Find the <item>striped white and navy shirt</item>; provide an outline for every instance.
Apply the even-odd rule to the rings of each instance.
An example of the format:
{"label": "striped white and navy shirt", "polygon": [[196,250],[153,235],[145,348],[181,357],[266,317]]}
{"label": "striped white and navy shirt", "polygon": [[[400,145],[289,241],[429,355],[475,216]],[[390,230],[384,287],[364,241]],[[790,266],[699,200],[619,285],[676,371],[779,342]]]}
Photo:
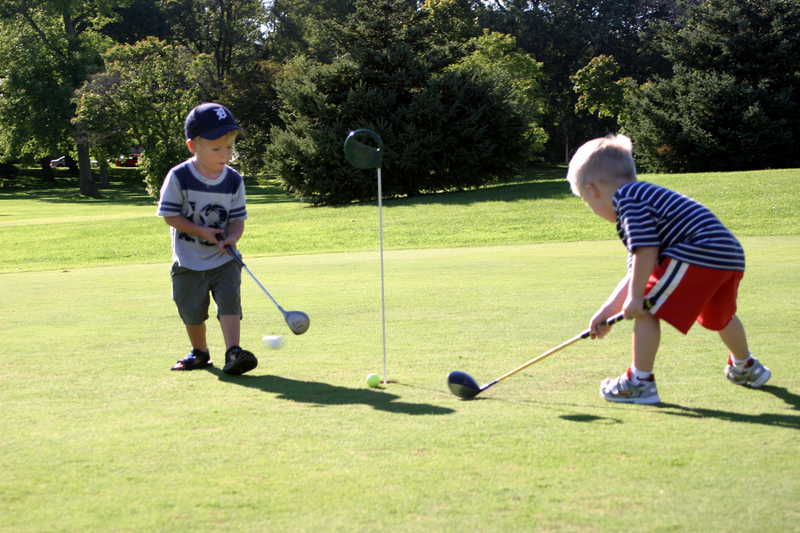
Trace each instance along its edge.
{"label": "striped white and navy shirt", "polygon": [[[219,177],[213,180],[204,177],[194,167],[190,159],[171,169],[162,185],[157,215],[164,217],[182,215],[198,225],[215,228],[226,234],[228,223],[247,219],[245,192],[245,186],[241,175],[232,168],[227,166]],[[183,267],[199,271],[209,270],[220,266],[232,260],[231,256],[220,251],[217,246],[199,237],[181,232],[171,227],[173,254],[173,260]]]}
{"label": "striped white and navy shirt", "polygon": [[665,188],[641,181],[634,181],[621,186],[614,195],[613,204],[617,217],[617,231],[629,253],[628,267],[631,268],[632,254],[637,247],[659,247],[659,260],[665,256],[694,265],[716,269],[745,271],[745,260],[743,248],[734,236],[709,209],[693,199]]}

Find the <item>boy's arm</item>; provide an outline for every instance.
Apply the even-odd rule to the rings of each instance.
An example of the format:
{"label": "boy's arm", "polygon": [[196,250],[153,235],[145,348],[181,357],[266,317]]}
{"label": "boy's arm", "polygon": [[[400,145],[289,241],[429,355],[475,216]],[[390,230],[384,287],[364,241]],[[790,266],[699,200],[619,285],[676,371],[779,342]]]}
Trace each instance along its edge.
{"label": "boy's arm", "polygon": [[649,278],[658,263],[659,255],[659,248],[654,246],[649,247],[640,247],[634,250],[632,264],[629,276],[629,285],[626,298],[623,305],[623,309],[626,319],[636,319],[650,312],[644,307],[645,299],[645,292]]}
{"label": "boy's arm", "polygon": [[244,220],[238,220],[228,224],[227,235],[224,240],[217,242],[220,249],[225,252],[225,247],[230,245],[235,251],[237,248],[236,244],[243,234],[244,228]]}
{"label": "boy's arm", "polygon": [[592,339],[597,338],[602,338],[610,330],[612,326],[602,325],[605,320],[617,313],[621,310],[628,294],[630,273],[622,279],[601,308],[595,313],[591,319],[589,328]]}
{"label": "boy's arm", "polygon": [[183,215],[177,215],[173,216],[165,216],[164,219],[167,224],[181,232],[200,237],[211,243],[218,243],[216,236],[220,233],[219,229],[203,226],[195,223]]}
{"label": "boy's arm", "polygon": [[236,250],[236,244],[243,234],[244,228],[244,220],[241,220],[229,223],[227,230],[227,236],[221,241],[217,237],[222,235],[222,231],[217,228],[208,227],[196,224],[183,215],[175,215],[177,216],[164,217],[165,222],[179,231],[200,237],[211,243],[215,243],[222,252],[227,253],[224,247],[229,246]]}

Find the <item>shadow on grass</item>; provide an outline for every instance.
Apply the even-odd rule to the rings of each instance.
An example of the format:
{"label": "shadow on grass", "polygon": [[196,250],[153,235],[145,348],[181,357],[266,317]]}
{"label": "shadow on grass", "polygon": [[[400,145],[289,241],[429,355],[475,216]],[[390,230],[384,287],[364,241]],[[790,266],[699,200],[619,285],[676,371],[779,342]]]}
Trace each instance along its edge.
{"label": "shadow on grass", "polygon": [[590,423],[606,425],[619,424],[623,422],[618,419],[585,414],[576,414],[574,415],[561,415],[560,418],[568,421],[586,423]]}
{"label": "shadow on grass", "polygon": [[453,409],[427,404],[415,404],[395,401],[401,397],[378,389],[358,389],[336,386],[319,382],[294,380],[276,376],[253,376],[249,375],[235,376],[228,376],[215,367],[208,370],[216,375],[220,381],[256,389],[269,393],[276,394],[277,398],[293,402],[313,404],[317,406],[336,405],[367,405],[377,410],[400,414],[413,415],[444,415],[454,413]]}
{"label": "shadow on grass", "polygon": [[[447,191],[410,197],[392,198],[384,198],[383,207],[388,209],[412,205],[468,205],[486,202],[514,202],[522,200],[555,199],[567,198],[572,196],[569,185],[566,179],[566,167],[554,165],[538,165],[525,169],[517,178],[490,183],[479,188],[457,191]],[[334,208],[341,208],[356,205],[377,205],[377,201],[359,203],[328,206]]]}
{"label": "shadow on grass", "polygon": [[[800,429],[800,415],[791,415],[768,413],[753,415],[699,408],[690,408],[674,404],[662,403],[654,406],[665,410],[665,414],[694,418],[712,418],[740,423],[754,424],[795,429]],[[784,388],[766,385],[759,389],[751,391],[755,393],[762,391],[773,395],[787,403],[794,411],[800,411],[800,396],[791,392]]]}
{"label": "shadow on grass", "polygon": [[[98,198],[79,197],[79,177],[66,169],[58,168],[54,170],[55,183],[43,183],[40,169],[24,169],[15,179],[3,181],[0,187],[0,199],[22,199],[53,203],[68,203],[119,204],[129,206],[147,206],[156,204],[156,199],[147,195],[142,175],[138,168],[109,168],[110,189],[100,189]],[[566,178],[566,167],[556,165],[536,165],[525,169],[517,178],[487,184],[477,189],[435,193],[406,198],[384,198],[384,205],[387,209],[411,205],[466,205],[485,202],[511,202],[526,200],[570,197],[571,193]],[[302,203],[298,199],[286,193],[278,180],[262,180],[258,183],[247,182],[247,205],[257,205],[287,203]],[[361,205],[348,203],[326,207],[338,208]],[[94,180],[99,183],[99,176],[95,170]],[[374,201],[363,204],[378,204]]]}
{"label": "shadow on grass", "polygon": [[[47,184],[41,180],[41,170],[25,169],[16,179],[4,181],[0,190],[0,199],[19,200],[34,200],[48,203],[117,204],[129,206],[144,206],[155,205],[156,199],[148,196],[142,174],[135,168],[109,169],[110,188],[99,189],[100,196],[95,198],[79,196],[79,177],[66,169],[58,168],[54,170],[55,181]],[[94,168],[93,173],[95,181],[99,187],[99,175]]]}

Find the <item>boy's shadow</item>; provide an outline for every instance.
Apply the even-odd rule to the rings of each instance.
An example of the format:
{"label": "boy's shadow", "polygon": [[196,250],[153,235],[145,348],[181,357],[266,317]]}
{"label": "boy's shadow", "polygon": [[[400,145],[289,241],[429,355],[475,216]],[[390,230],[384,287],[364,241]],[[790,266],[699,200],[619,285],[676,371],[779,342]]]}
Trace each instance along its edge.
{"label": "boy's shadow", "polygon": [[454,413],[453,409],[427,404],[416,404],[394,401],[401,397],[376,389],[368,389],[341,387],[319,382],[294,380],[273,375],[257,376],[250,375],[230,376],[222,373],[219,369],[213,367],[208,370],[217,376],[220,381],[256,389],[266,392],[276,394],[278,398],[295,402],[313,404],[317,406],[359,404],[367,405],[379,410],[394,413],[413,415],[442,415]]}
{"label": "boy's shadow", "polygon": [[[794,429],[800,429],[800,415],[792,415],[767,413],[756,415],[750,415],[709,409],[684,407],[676,404],[660,403],[655,406],[665,409],[665,414],[695,418],[715,418],[728,421],[789,428]],[[773,395],[787,403],[795,411],[800,411],[800,397],[784,388],[766,385],[754,392],[762,391]]]}

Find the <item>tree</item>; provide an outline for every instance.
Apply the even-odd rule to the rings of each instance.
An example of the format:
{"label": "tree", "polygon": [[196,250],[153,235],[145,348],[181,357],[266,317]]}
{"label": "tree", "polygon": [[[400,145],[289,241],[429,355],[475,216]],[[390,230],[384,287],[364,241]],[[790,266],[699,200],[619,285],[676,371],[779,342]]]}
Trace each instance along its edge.
{"label": "tree", "polygon": [[110,139],[121,139],[112,142],[144,147],[140,161],[148,193],[157,198],[163,180],[170,168],[188,157],[183,129],[186,114],[196,105],[202,102],[215,83],[213,58],[206,55],[194,55],[186,48],[170,45],[154,38],[149,38],[134,45],[119,45],[108,50],[104,56],[107,70],[93,76],[80,90],[76,100],[78,108],[77,120],[88,133]]}
{"label": "tree", "polygon": [[286,81],[278,83],[278,94],[283,104],[282,118],[286,127],[272,129],[273,141],[266,156],[269,173],[283,181],[287,190],[317,205],[373,200],[377,194],[373,173],[355,169],[344,163],[342,144],[349,131],[364,127],[376,131],[385,142],[383,191],[386,197],[411,196],[429,192],[470,188],[514,175],[525,161],[530,149],[524,117],[514,106],[512,89],[501,84],[499,76],[469,67],[446,69],[464,56],[458,43],[433,44],[436,33],[427,20],[428,13],[403,0],[359,0],[353,23],[338,30],[340,45],[351,52],[324,66],[302,58],[292,63],[285,73]]}
{"label": "tree", "polygon": [[790,149],[800,140],[800,69],[800,3],[796,0],[708,0],[689,9],[676,28],[664,27],[658,37],[666,56],[676,63],[671,77],[658,77],[626,97],[629,114],[624,126],[635,142],[640,162],[651,169],[674,171],[729,170],[797,166],[800,162],[797,150]]}
{"label": "tree", "polygon": [[279,114],[279,104],[275,86],[283,66],[271,61],[252,61],[246,69],[231,73],[226,78],[224,87],[219,97],[219,101],[228,107],[234,113],[240,126],[247,131],[247,136],[236,141],[236,167],[242,172],[246,179],[251,175],[261,174],[264,166],[263,156],[270,141],[270,131],[273,125],[282,126]]}
{"label": "tree", "polygon": [[70,154],[73,145],[77,152],[80,170],[80,194],[92,196],[98,194],[91,173],[88,139],[71,124],[74,111],[71,101],[72,93],[87,78],[88,73],[100,67],[100,53],[107,43],[97,30],[114,16],[113,8],[126,6],[130,0],[91,1],[87,0],[5,0],[0,10],[0,22],[2,29],[3,85],[3,93],[0,99],[0,140],[7,154],[20,155],[30,151],[39,159],[47,177],[50,156],[60,151]]}
{"label": "tree", "polygon": [[638,163],[649,170],[668,172],[698,172],[768,168],[793,167],[800,164],[800,158],[792,147],[797,144],[798,106],[790,90],[771,94],[765,87],[755,87],[739,82],[731,75],[712,71],[693,71],[677,64],[672,78],[658,78],[625,95],[630,118],[624,123],[625,131],[633,139]]}
{"label": "tree", "polygon": [[611,117],[616,119],[624,112],[624,93],[636,83],[630,78],[619,78],[619,66],[612,56],[601,55],[594,58],[583,68],[570,78],[573,82],[573,89],[579,96],[575,108],[576,113],[584,112],[602,117]]}
{"label": "tree", "polygon": [[236,71],[259,54],[255,51],[263,42],[262,27],[267,21],[266,9],[260,0],[170,0],[164,10],[172,32],[168,42],[182,46],[197,54],[204,54],[213,57],[216,69],[216,78],[223,81],[229,73]]}
{"label": "tree", "polygon": [[549,137],[547,157],[554,160],[568,160],[573,146],[616,128],[616,120],[584,114],[579,116],[574,111],[578,96],[574,91],[570,77],[596,57],[602,55],[613,56],[620,67],[620,76],[634,78],[639,84],[655,73],[668,72],[671,64],[648,45],[653,25],[658,21],[675,19],[676,0],[626,0],[622,1],[588,0],[577,2],[569,0],[495,0],[482,12],[479,21],[481,26],[497,32],[516,36],[519,47],[541,63],[546,82],[545,93],[549,96],[542,124],[546,124]]}
{"label": "tree", "polygon": [[546,100],[543,94],[542,86],[547,80],[542,71],[543,64],[537,62],[528,54],[516,48],[516,37],[485,31],[482,36],[470,39],[466,47],[473,52],[449,69],[481,69],[498,77],[500,84],[510,87],[513,94],[512,100],[519,113],[523,116],[527,126],[526,138],[530,139],[532,152],[537,153],[542,151],[548,139],[548,135],[540,124],[546,105]]}
{"label": "tree", "polygon": [[295,57],[303,56],[324,63],[329,63],[342,52],[335,37],[335,28],[345,24],[347,19],[353,15],[355,9],[353,0],[269,0],[265,2],[268,12],[266,25],[268,33],[267,40],[269,59],[278,62],[286,62]]}

